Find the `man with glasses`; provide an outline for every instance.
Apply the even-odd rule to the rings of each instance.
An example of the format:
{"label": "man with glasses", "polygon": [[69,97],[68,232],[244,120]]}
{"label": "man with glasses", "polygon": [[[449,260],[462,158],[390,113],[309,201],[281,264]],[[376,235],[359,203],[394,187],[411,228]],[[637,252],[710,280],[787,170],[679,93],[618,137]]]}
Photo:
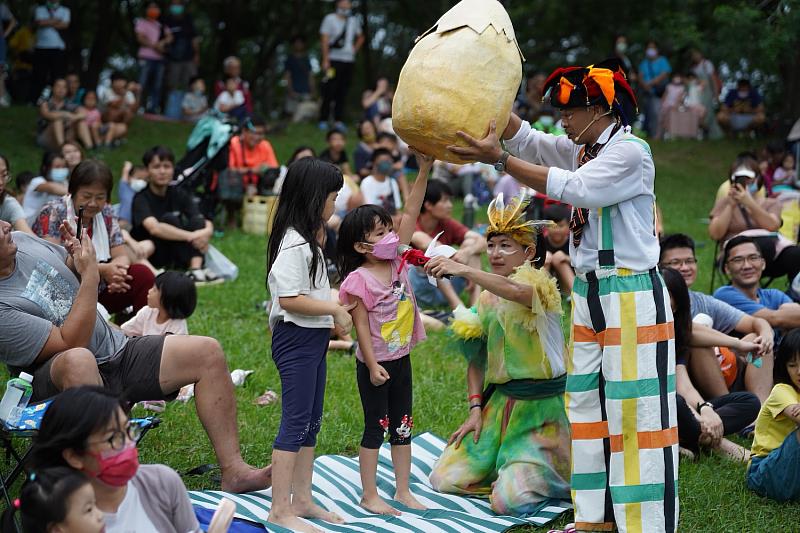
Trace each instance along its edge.
{"label": "man with glasses", "polygon": [[[736,332],[747,340],[760,339],[763,360],[756,367],[746,362],[747,354],[736,354],[723,348],[693,347],[688,362],[688,370],[697,389],[704,397],[715,398],[729,393],[746,390],[755,394],[764,402],[772,387],[772,364],[774,337],[772,328],[766,320],[749,315],[725,302],[714,297],[697,291],[689,290],[692,321],[705,324],[726,335]],[[697,264],[694,241],[689,236],[682,234],[672,234],[661,239],[660,268],[670,267],[679,272],[690,289],[697,277]]]}
{"label": "man with glasses", "polygon": [[566,391],[569,419],[572,425],[572,489],[576,531],[624,531],[676,532],[678,515],[677,479],[678,443],[676,414],[674,328],[669,295],[657,268],[659,253],[655,212],[655,166],[649,144],[630,133],[624,103],[634,108],[636,100],[616,58],[585,67],[573,66],[556,69],[546,80],[543,90],[553,106],[560,109],[565,136],[555,136],[534,130],[513,113],[503,133],[497,132],[494,120],[481,141],[458,131],[466,147],[452,146],[448,148],[466,161],[493,163],[496,169],[560,202],[574,205],[570,222],[570,257],[576,273],[572,294],[572,343]]}
{"label": "man with glasses", "polygon": [[766,320],[776,332],[776,337],[783,331],[800,327],[800,304],[793,302],[790,297],[777,289],[761,288],[760,279],[765,267],[765,260],[757,243],[752,237],[738,236],[728,241],[724,247],[723,260],[724,271],[730,277],[730,285],[724,286],[715,291],[714,296],[749,315]]}
{"label": "man with glasses", "polygon": [[268,487],[271,481],[270,469],[255,469],[243,461],[239,445],[235,396],[224,352],[217,340],[207,337],[181,335],[126,337],[119,328],[112,327],[97,311],[98,286],[100,279],[94,245],[85,230],[81,243],[63,223],[65,247],[61,247],[18,231],[13,233],[10,224],[0,220],[0,363],[6,364],[13,375],[23,371],[33,374],[33,401],[40,401],[54,396],[64,390],[84,385],[99,385],[133,402],[149,400],[173,400],[183,385],[195,384],[197,412],[216,454],[222,473],[222,491],[247,492]]}

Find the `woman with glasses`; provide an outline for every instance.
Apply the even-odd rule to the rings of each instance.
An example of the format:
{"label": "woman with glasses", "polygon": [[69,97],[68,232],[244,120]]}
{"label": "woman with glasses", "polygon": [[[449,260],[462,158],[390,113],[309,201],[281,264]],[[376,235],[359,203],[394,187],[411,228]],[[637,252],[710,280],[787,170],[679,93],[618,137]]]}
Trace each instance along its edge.
{"label": "woman with glasses", "polygon": [[782,202],[773,198],[766,198],[762,192],[763,182],[754,158],[740,156],[734,161],[726,193],[719,196],[710,214],[709,235],[714,241],[725,242],[738,235],[753,237],[761,249],[765,260],[764,277],[775,278],[786,275],[790,284],[800,271],[800,248],[790,240],[777,233],[781,226],[781,216]]}
{"label": "woman with glasses", "polygon": [[34,473],[38,469],[59,466],[66,466],[82,472],[89,477],[95,492],[97,505],[104,514],[107,533],[152,531],[181,533],[201,531],[185,487],[178,474],[165,465],[140,465],[138,461],[137,440],[140,434],[139,427],[130,423],[126,404],[112,393],[100,387],[84,386],[69,389],[55,397],[45,414],[32,453],[29,470]]}
{"label": "woman with glasses", "polygon": [[14,230],[31,233],[31,230],[26,220],[23,209],[19,203],[13,195],[9,194],[6,188],[11,179],[10,168],[8,160],[4,155],[0,154],[0,219],[11,224]]}

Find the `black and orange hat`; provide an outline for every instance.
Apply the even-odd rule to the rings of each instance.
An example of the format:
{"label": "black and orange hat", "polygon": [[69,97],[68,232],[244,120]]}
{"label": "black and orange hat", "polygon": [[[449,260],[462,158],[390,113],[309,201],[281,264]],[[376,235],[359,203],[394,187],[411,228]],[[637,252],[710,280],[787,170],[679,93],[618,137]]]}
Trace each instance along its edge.
{"label": "black and orange hat", "polygon": [[627,98],[635,108],[637,103],[633,90],[628,83],[620,62],[616,59],[612,58],[597,64],[584,67],[577,66],[561,67],[553,71],[547,79],[543,87],[543,99],[549,95],[551,105],[558,108],[581,107],[587,107],[595,105],[601,105],[609,109],[614,109],[625,119],[621,112],[622,106],[619,100]]}

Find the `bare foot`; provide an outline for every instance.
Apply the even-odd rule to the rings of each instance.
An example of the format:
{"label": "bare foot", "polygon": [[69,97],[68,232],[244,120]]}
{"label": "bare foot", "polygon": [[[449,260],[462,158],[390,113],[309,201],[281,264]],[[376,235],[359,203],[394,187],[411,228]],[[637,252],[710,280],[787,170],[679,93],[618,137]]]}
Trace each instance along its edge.
{"label": "bare foot", "polygon": [[345,522],[343,518],[334,512],[326,510],[315,503],[311,502],[296,502],[292,501],[292,508],[295,514],[300,517],[312,519],[318,519],[329,522],[339,524],[344,524]]}
{"label": "bare foot", "polygon": [[390,505],[384,500],[376,495],[368,498],[362,498],[360,504],[363,508],[370,512],[375,514],[396,516],[400,516],[401,512]]}
{"label": "bare foot", "polygon": [[412,509],[419,510],[427,510],[427,508],[414,497],[411,492],[407,492],[402,494],[398,493],[395,494],[394,499],[395,500]]}
{"label": "bare foot", "polygon": [[270,512],[268,518],[268,522],[284,527],[292,531],[304,533],[324,533],[319,529],[301,519],[297,516],[289,514],[287,515],[279,515],[274,512]]}
{"label": "bare foot", "polygon": [[245,464],[240,467],[223,470],[221,487],[224,492],[241,493],[262,490],[270,487],[272,480],[271,465],[261,469],[257,469]]}

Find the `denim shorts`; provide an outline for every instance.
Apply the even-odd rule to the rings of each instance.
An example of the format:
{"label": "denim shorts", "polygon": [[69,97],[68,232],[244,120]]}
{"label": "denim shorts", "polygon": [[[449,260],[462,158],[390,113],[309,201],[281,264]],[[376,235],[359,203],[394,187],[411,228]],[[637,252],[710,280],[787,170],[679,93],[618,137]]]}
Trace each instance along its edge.
{"label": "denim shorts", "polygon": [[760,495],[778,501],[800,501],[800,442],[798,442],[798,429],[789,434],[781,445],[764,457],[753,457],[747,471],[746,478],[748,488]]}

